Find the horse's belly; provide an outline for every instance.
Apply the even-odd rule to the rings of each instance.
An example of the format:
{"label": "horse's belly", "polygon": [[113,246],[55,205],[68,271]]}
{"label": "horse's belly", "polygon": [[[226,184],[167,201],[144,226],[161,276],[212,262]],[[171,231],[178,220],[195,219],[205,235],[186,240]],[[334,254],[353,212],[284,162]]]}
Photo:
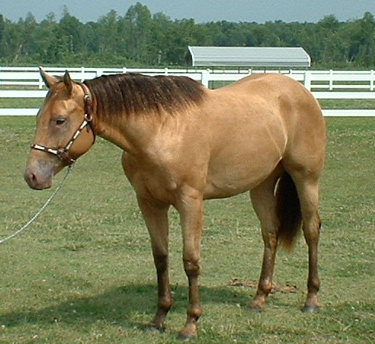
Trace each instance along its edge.
{"label": "horse's belly", "polygon": [[204,190],[204,198],[206,199],[230,197],[244,192],[253,189],[268,177],[274,170],[279,163],[280,159],[275,158],[264,164],[255,163],[253,164],[245,163],[238,165],[227,165],[217,170],[212,170],[208,172],[206,186]]}

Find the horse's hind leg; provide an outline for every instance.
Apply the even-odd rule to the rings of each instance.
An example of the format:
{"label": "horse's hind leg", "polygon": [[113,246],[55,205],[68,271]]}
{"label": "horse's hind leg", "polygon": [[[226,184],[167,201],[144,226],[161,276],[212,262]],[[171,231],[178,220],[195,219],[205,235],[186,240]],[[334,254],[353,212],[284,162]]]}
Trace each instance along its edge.
{"label": "horse's hind leg", "polygon": [[250,308],[255,311],[263,311],[266,299],[272,288],[272,283],[278,240],[278,235],[277,231],[279,226],[278,218],[276,212],[276,198],[274,194],[275,185],[280,174],[280,171],[276,171],[265,180],[265,181],[250,192],[252,203],[255,211],[260,221],[264,246],[264,250],[262,267],[256,295],[250,305]]}
{"label": "horse's hind leg", "polygon": [[302,310],[306,312],[311,312],[319,310],[318,298],[317,296],[320,286],[320,281],[318,273],[318,247],[321,223],[318,211],[318,205],[319,191],[318,178],[310,175],[302,175],[296,174],[294,178],[298,192],[301,206],[304,236],[308,247],[309,266],[307,288],[308,286],[306,301]]}
{"label": "horse's hind leg", "polygon": [[168,261],[168,212],[169,206],[163,204],[159,204],[155,202],[138,197],[138,203],[144,218],[151,238],[152,250],[157,273],[158,285],[158,302],[156,314],[149,325],[149,329],[156,329],[160,331],[163,331],[165,327],[165,318],[172,305],[172,300],[169,280]]}

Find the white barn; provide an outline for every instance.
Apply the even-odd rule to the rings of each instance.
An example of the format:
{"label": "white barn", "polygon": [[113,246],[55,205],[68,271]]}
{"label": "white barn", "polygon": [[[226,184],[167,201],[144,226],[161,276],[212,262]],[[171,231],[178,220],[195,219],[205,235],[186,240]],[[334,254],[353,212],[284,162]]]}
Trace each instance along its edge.
{"label": "white barn", "polygon": [[205,67],[211,67],[215,66],[220,67],[228,66],[239,67],[257,67],[288,68],[308,68],[311,64],[311,58],[303,48],[299,47],[215,47],[193,46],[189,46],[186,58],[188,64],[192,66]]}

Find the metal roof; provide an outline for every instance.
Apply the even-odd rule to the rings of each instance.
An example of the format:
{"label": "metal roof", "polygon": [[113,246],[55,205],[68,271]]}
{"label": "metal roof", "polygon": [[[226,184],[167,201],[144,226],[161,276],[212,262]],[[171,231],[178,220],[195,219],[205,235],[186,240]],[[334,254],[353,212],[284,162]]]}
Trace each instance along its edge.
{"label": "metal roof", "polygon": [[311,62],[311,58],[303,48],[299,47],[215,47],[189,46],[186,58],[188,63],[193,66],[235,66],[258,67],[298,67],[303,68],[310,67]]}

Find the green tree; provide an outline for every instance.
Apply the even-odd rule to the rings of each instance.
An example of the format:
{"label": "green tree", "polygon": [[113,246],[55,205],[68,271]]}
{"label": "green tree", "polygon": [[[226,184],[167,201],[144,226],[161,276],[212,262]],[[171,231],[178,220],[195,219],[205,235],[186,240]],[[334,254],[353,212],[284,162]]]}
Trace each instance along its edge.
{"label": "green tree", "polygon": [[370,12],[366,12],[361,20],[358,21],[357,31],[353,38],[353,44],[354,48],[357,52],[356,61],[357,61],[364,66],[372,68],[375,67],[375,23],[374,16]]}
{"label": "green tree", "polygon": [[337,66],[340,66],[347,62],[348,48],[347,41],[343,35],[343,24],[337,20],[335,16],[332,15],[324,17],[321,21],[319,21],[316,26],[317,30],[314,36],[316,39],[319,38],[320,46],[318,47],[319,53],[319,63],[327,68],[333,68]]}
{"label": "green tree", "polygon": [[5,28],[6,24],[3,15],[0,14],[0,57],[2,57],[4,53],[3,50],[3,43],[5,32]]}
{"label": "green tree", "polygon": [[258,25],[254,26],[251,32],[251,45],[260,47],[275,46],[275,47],[280,45],[280,40],[276,33],[269,26],[270,23],[262,25]]}
{"label": "green tree", "polygon": [[169,60],[170,53],[173,49],[173,43],[170,38],[174,35],[173,28],[173,24],[170,18],[162,13],[156,13],[152,19],[152,26],[150,32],[150,38],[148,46],[150,58],[150,64],[157,65],[157,66],[164,65],[168,65],[170,62],[170,58]]}
{"label": "green tree", "polygon": [[150,10],[138,2],[129,8],[123,20],[122,27],[122,31],[124,35],[124,45],[123,47],[125,56],[131,61],[146,64],[150,64],[151,61],[155,60],[149,55],[148,48],[150,45],[150,41],[152,25],[152,18]]}
{"label": "green tree", "polygon": [[181,66],[185,64],[185,56],[188,45],[217,46],[301,46],[312,56],[313,66],[321,68],[375,68],[375,20],[373,14],[367,11],[361,19],[341,22],[332,15],[325,17],[317,23],[306,23],[277,21],[260,24],[253,22],[234,22],[222,21],[197,24],[193,19],[173,20],[162,13],[152,14],[147,7],[138,2],[129,8],[123,18],[113,10],[101,17],[97,21],[83,24],[75,17],[71,15],[66,6],[60,20],[52,13],[38,24],[31,13],[17,22],[12,22],[0,14],[0,63],[6,64],[96,65],[127,66]]}
{"label": "green tree", "polygon": [[64,63],[74,63],[74,56],[79,56],[80,51],[81,52],[84,45],[82,40],[83,24],[75,17],[71,15],[65,6],[63,16],[59,22],[59,24],[55,29],[54,35],[56,40],[55,51],[55,55],[58,61]]}
{"label": "green tree", "polygon": [[49,13],[46,18],[38,26],[34,36],[34,46],[35,51],[34,53],[35,59],[38,59],[39,64],[51,64],[55,63],[57,56],[57,38],[55,34],[57,30],[57,26],[56,17],[54,13]]}

